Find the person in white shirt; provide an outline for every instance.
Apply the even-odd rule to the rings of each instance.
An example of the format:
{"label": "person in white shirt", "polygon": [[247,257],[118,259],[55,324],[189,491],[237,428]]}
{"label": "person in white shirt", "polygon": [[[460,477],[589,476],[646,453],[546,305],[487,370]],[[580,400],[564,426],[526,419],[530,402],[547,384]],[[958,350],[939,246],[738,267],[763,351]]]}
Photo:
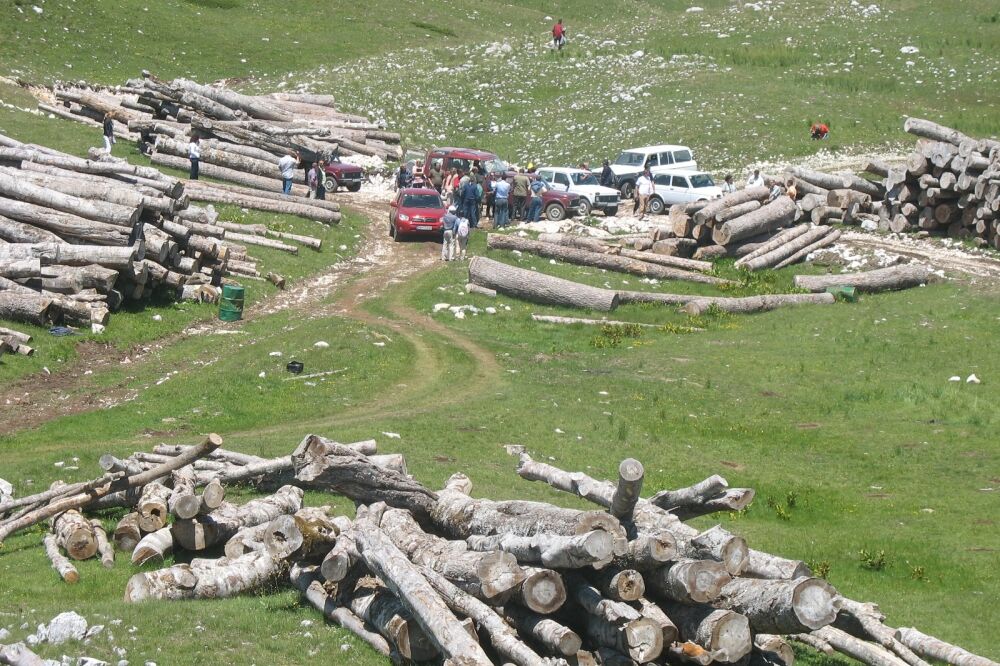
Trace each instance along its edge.
{"label": "person in white shirt", "polygon": [[721,188],[723,195],[730,194],[736,191],[736,188],[733,182],[733,178],[731,174],[727,174],[725,177],[724,182]]}
{"label": "person in white shirt", "polygon": [[765,179],[761,174],[759,169],[755,169],[752,176],[747,180],[746,187],[754,187],[765,186]]}
{"label": "person in white shirt", "polygon": [[200,138],[197,136],[192,136],[188,145],[188,154],[190,162],[190,169],[189,178],[192,180],[198,180],[199,176],[200,150]]}
{"label": "person in white shirt", "polygon": [[646,169],[636,182],[636,193],[639,199],[638,219],[644,219],[648,209],[649,200],[654,192],[654,187],[650,170]]}
{"label": "person in white shirt", "polygon": [[294,170],[299,161],[298,153],[289,153],[282,157],[278,162],[278,166],[283,184],[283,193],[287,195],[291,194]]}

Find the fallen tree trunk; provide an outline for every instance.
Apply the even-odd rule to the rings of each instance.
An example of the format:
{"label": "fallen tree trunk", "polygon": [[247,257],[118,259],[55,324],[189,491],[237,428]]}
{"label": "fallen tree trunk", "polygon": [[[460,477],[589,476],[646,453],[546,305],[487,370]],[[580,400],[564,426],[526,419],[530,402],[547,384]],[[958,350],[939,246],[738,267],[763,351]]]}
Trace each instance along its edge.
{"label": "fallen tree trunk", "polygon": [[822,579],[805,577],[787,581],[781,581],[745,578],[737,578],[725,586],[715,604],[738,612],[746,616],[755,632],[781,634],[804,633],[829,625],[836,619],[838,605],[836,591]]}
{"label": "fallen tree trunk", "polygon": [[817,275],[800,275],[795,277],[795,286],[809,291],[818,292],[834,286],[850,286],[862,292],[869,293],[910,288],[928,283],[931,274],[926,266],[910,264],[890,267],[863,272],[816,276]]}
{"label": "fallen tree trunk", "polygon": [[141,205],[135,206],[124,206],[102,200],[96,201],[67,194],[57,190],[37,185],[24,178],[17,178],[6,172],[0,172],[0,194],[7,197],[46,208],[71,214],[86,219],[131,228],[138,219],[142,209]]}
{"label": "fallen tree trunk", "polygon": [[895,633],[895,638],[915,652],[929,658],[945,662],[954,666],[998,666],[997,662],[991,660],[969,652],[960,647],[953,645],[929,635],[924,634],[915,628],[898,628]]}
{"label": "fallen tree trunk", "polygon": [[226,598],[258,589],[276,580],[283,573],[283,564],[265,553],[255,552],[233,560],[194,560],[189,564],[178,564],[165,569],[137,574],[131,577],[127,583],[124,598],[125,602],[137,602],[152,599],[164,600]]}
{"label": "fallen tree trunk", "polygon": [[33,294],[19,293],[5,290],[0,292],[0,319],[27,323],[40,326],[44,326],[48,323],[49,313],[52,303],[51,299]]}
{"label": "fallen tree trunk", "polygon": [[47,243],[63,243],[62,239],[58,235],[47,230],[5,217],[0,216],[0,240],[10,243],[24,244]]}
{"label": "fallen tree trunk", "polygon": [[55,233],[62,239],[95,245],[114,246],[126,246],[131,227],[103,223],[31,203],[0,197],[0,215]]}
{"label": "fallen tree trunk", "polygon": [[311,205],[312,199],[304,200],[300,198],[296,200],[282,201],[234,193],[211,186],[206,186],[197,181],[187,181],[186,192],[193,200],[234,205],[249,209],[293,215],[329,224],[338,223],[341,219],[341,214],[327,209]]}
{"label": "fallen tree trunk", "polygon": [[[824,626],[814,631],[809,635],[818,638],[839,652],[870,666],[906,666],[907,663],[882,646],[859,639],[832,626]],[[803,634],[796,634],[796,638]]]}
{"label": "fallen tree trunk", "polygon": [[540,256],[562,260],[573,264],[593,267],[659,279],[681,280],[706,284],[724,284],[730,282],[721,278],[640,261],[623,256],[598,253],[571,247],[546,243],[509,235],[491,234],[487,238],[487,248],[493,250],[515,250],[536,254]]}
{"label": "fallen tree trunk", "polygon": [[754,211],[730,220],[712,231],[712,240],[719,245],[726,245],[789,225],[794,221],[797,209],[795,203],[788,196],[782,196]]}
{"label": "fallen tree trunk", "polygon": [[174,542],[172,531],[169,527],[163,527],[155,531],[148,533],[136,544],[131,556],[131,564],[136,565],[142,565],[151,561],[157,561],[161,562],[174,550]]}
{"label": "fallen tree trunk", "polygon": [[765,199],[768,195],[768,188],[761,186],[746,188],[726,195],[719,199],[711,201],[693,214],[694,221],[699,224],[703,224],[715,218],[716,215],[725,209],[743,204],[752,201],[759,201]]}
{"label": "fallen tree trunk", "polygon": [[694,300],[686,304],[682,309],[686,313],[692,315],[701,315],[713,308],[726,312],[745,314],[768,311],[787,306],[794,306],[808,304],[832,304],[836,301],[832,293],[818,293],[816,294],[776,294],[738,298],[714,297],[705,297]]}
{"label": "fallen tree trunk", "polygon": [[96,265],[116,270],[130,268],[136,259],[137,252],[135,247],[111,247],[99,245],[74,245],[76,244],[58,243],[11,243],[0,246],[0,261],[15,261],[36,258],[40,260],[43,266],[77,266],[81,267]]}
{"label": "fallen tree trunk", "polygon": [[642,328],[660,328],[660,325],[635,322],[628,322],[615,320],[565,317],[546,315],[533,314],[531,314],[532,320],[545,323],[564,324],[570,325],[575,324],[605,326],[634,326]]}
{"label": "fallen tree trunk", "polygon": [[480,286],[492,289],[509,296],[545,304],[585,308],[600,311],[612,311],[618,304],[618,296],[614,291],[593,287],[579,283],[512,266],[477,255],[469,264],[469,281]]}
{"label": "fallen tree trunk", "polygon": [[968,136],[954,129],[927,120],[916,118],[908,118],[904,121],[903,130],[916,136],[946,143],[958,146],[964,141],[973,141]]}
{"label": "fallen tree trunk", "polygon": [[301,196],[287,195],[280,191],[268,191],[221,182],[193,181],[187,180],[185,185],[190,186],[196,182],[198,187],[206,187],[239,195],[288,203],[307,203],[310,207],[321,208],[334,212],[341,212],[340,204],[330,199],[309,199],[305,202]]}
{"label": "fallen tree trunk", "polygon": [[665,603],[662,608],[677,627],[682,640],[693,642],[710,652],[715,660],[725,663],[735,663],[751,652],[753,646],[750,627],[746,617],[730,610],[716,609],[708,606]]}

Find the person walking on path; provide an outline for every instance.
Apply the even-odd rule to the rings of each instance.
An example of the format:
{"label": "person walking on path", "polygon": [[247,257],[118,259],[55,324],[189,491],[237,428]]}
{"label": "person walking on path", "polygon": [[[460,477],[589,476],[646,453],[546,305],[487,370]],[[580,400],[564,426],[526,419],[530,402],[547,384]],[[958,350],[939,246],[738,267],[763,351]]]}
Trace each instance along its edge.
{"label": "person walking on path", "polygon": [[196,135],[191,137],[188,146],[188,155],[190,163],[190,167],[189,178],[192,180],[199,180],[200,149],[200,138]]}
{"label": "person walking on path", "polygon": [[733,182],[733,178],[731,174],[727,174],[725,177],[724,182],[721,188],[722,194],[724,195],[732,193],[736,191],[736,188]]}
{"label": "person walking on path", "polygon": [[648,211],[649,202],[650,198],[654,192],[654,186],[650,170],[646,169],[636,182],[636,190],[639,202],[639,213],[638,217],[640,220],[644,219]]}
{"label": "person walking on path", "polygon": [[530,181],[522,167],[513,180],[513,214],[517,219],[522,221],[526,219],[526,206],[530,188]]}
{"label": "person walking on path", "polygon": [[763,186],[766,184],[764,178],[761,174],[759,169],[755,169],[752,176],[747,180],[746,188]]}
{"label": "person walking on path", "polygon": [[443,237],[441,259],[443,261],[451,261],[455,259],[455,247],[456,239],[455,235],[459,224],[459,217],[456,215],[457,209],[453,204],[442,218],[443,230]]}
{"label": "person walking on path", "polygon": [[543,200],[542,196],[548,189],[544,180],[539,178],[531,182],[530,189],[532,194],[528,219],[529,222],[536,222],[540,221]]}
{"label": "person walking on path", "polygon": [[287,153],[279,160],[278,165],[279,171],[282,181],[282,190],[284,194],[289,195],[291,194],[293,180],[294,174],[294,170],[299,161],[298,153]]}
{"label": "person walking on path", "polygon": [[553,47],[558,50],[562,49],[566,42],[566,30],[561,17],[552,28],[553,42]]}
{"label": "person walking on path", "polygon": [[601,186],[610,188],[614,187],[614,174],[607,159],[603,160],[603,164],[599,182]]}
{"label": "person walking on path", "polygon": [[458,258],[464,261],[467,257],[467,249],[470,233],[470,221],[465,218],[460,218],[456,231],[456,237],[458,248]]}
{"label": "person walking on path", "polygon": [[112,145],[116,143],[114,132],[114,127],[113,120],[110,113],[105,113],[103,120],[103,139],[106,153],[110,155],[111,153]]}
{"label": "person walking on path", "polygon": [[325,200],[326,189],[328,182],[326,171],[326,163],[324,160],[320,160],[318,164],[316,177],[317,185],[315,198],[318,200]]}
{"label": "person walking on path", "polygon": [[494,187],[494,195],[495,217],[494,216],[495,227],[498,229],[508,226],[510,222],[510,218],[509,197],[511,189],[511,185],[505,178],[501,178],[496,183]]}

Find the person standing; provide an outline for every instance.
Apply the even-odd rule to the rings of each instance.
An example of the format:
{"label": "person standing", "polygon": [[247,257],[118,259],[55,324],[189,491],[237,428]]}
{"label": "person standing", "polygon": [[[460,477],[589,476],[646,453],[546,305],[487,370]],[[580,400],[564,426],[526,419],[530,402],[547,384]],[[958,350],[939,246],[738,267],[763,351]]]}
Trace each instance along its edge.
{"label": "person standing", "polygon": [[444,174],[441,168],[441,163],[438,161],[434,161],[431,166],[429,172],[429,178],[430,184],[439,194],[443,191]]}
{"label": "person standing", "polygon": [[397,175],[396,184],[397,190],[399,190],[410,187],[413,181],[413,175],[408,164],[405,163],[400,165]]}
{"label": "person standing", "polygon": [[479,186],[474,177],[470,177],[460,189],[460,196],[462,216],[468,220],[474,227],[477,220]]}
{"label": "person standing", "polygon": [[467,247],[469,239],[471,226],[469,220],[465,218],[461,218],[456,229],[456,237],[458,248],[458,258],[464,261],[467,257]]}
{"label": "person standing", "polygon": [[200,138],[196,135],[191,137],[188,146],[188,155],[190,163],[190,167],[189,178],[192,180],[199,180],[200,150]]}
{"label": "person standing", "polygon": [[552,28],[553,42],[553,47],[558,50],[561,50],[566,41],[566,30],[561,17]]}
{"label": "person standing", "polygon": [[530,181],[522,167],[513,180],[513,214],[515,218],[522,221],[526,219],[526,206],[530,188]]}
{"label": "person standing", "polygon": [[294,170],[299,161],[298,153],[287,153],[278,161],[278,167],[282,182],[282,190],[284,194],[289,195],[291,194],[293,180],[294,174]]}
{"label": "person standing", "polygon": [[460,220],[456,214],[457,208],[453,205],[448,208],[448,212],[442,217],[443,231],[442,248],[441,261],[451,261],[455,259],[455,234]]}
{"label": "person standing", "polygon": [[643,220],[648,212],[649,201],[655,190],[650,170],[646,169],[636,182],[636,191],[639,203],[638,219]]}
{"label": "person standing", "polygon": [[326,172],[326,162],[323,160],[319,160],[316,175],[316,184],[317,182],[315,198],[318,200],[325,200],[325,195],[327,190],[328,178]]}
{"label": "person standing", "polygon": [[497,229],[508,226],[510,222],[510,218],[509,197],[511,189],[510,183],[504,178],[500,178],[496,183],[494,187],[495,225]]}
{"label": "person standing", "polygon": [[539,178],[531,182],[530,189],[532,193],[528,218],[528,222],[536,222],[540,221],[543,200],[542,197],[544,193],[548,191],[545,181]]}
{"label": "person standing", "polygon": [[307,185],[309,189],[309,198],[317,198],[318,172],[318,162],[313,162],[311,167],[306,176]]}
{"label": "person standing", "polygon": [[736,191],[736,188],[733,182],[733,178],[731,174],[727,174],[725,177],[724,182],[721,189],[723,195],[730,194]]}
{"label": "person standing", "polygon": [[607,159],[604,159],[599,182],[600,186],[612,188],[614,187],[614,174]]}
{"label": "person standing", "polygon": [[766,184],[764,177],[760,174],[760,169],[755,169],[752,176],[747,180],[746,186],[747,188],[765,186]]}
{"label": "person standing", "polygon": [[114,127],[113,120],[110,113],[105,113],[103,120],[103,139],[106,153],[110,155],[111,153],[112,145],[116,143],[114,132]]}

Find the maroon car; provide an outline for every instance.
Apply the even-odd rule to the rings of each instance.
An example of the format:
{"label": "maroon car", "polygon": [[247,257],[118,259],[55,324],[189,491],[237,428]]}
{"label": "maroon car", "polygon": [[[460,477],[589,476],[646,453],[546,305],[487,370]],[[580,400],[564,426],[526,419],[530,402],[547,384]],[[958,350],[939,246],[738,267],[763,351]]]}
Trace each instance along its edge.
{"label": "maroon car", "polygon": [[443,227],[442,219],[446,212],[446,208],[438,191],[428,188],[404,188],[399,191],[390,203],[389,224],[390,235],[398,242],[406,235],[441,235]]}
{"label": "maroon car", "polygon": [[335,192],[342,186],[352,192],[356,192],[360,190],[363,178],[363,169],[358,166],[337,160],[331,160],[326,164],[325,171],[327,175],[327,183],[326,188],[329,193]]}
{"label": "maroon car", "polygon": [[[487,191],[492,189],[492,183],[501,178],[512,180],[516,173],[501,158],[490,152],[474,149],[447,147],[432,148],[426,155],[423,169],[428,170],[432,164],[438,164],[446,175],[454,167],[462,175],[467,174],[473,166],[480,166],[488,178],[485,187]],[[580,196],[549,189],[543,196],[542,212],[545,218],[556,221],[577,215],[580,207]],[[528,174],[532,180],[536,177],[532,174]]]}

